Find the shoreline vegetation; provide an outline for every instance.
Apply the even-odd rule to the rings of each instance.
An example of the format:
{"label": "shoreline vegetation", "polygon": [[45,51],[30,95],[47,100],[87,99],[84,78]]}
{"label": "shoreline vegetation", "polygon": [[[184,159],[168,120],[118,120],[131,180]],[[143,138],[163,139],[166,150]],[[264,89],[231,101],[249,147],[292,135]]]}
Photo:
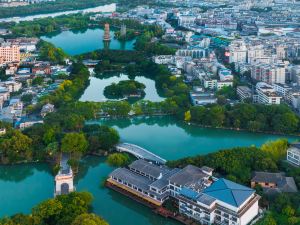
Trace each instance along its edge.
{"label": "shoreline vegetation", "polygon": [[92,205],[93,197],[89,192],[73,192],[67,195],[61,195],[57,196],[53,199],[45,200],[33,207],[30,214],[24,214],[20,213],[13,216],[0,219],[0,225],[17,225],[21,224],[32,225],[46,224],[51,225],[81,225],[86,224],[109,225],[102,217],[95,215],[97,214],[90,213]]}
{"label": "shoreline vegetation", "polygon": [[45,2],[27,5],[26,6],[8,7],[4,7],[0,8],[0,18],[18,17],[25,16],[31,16],[39,14],[43,14],[59,12],[75,10],[80,10],[90,8],[107,5],[107,4],[116,3],[118,7],[117,10],[120,11],[124,11],[127,9],[138,6],[140,4],[150,4],[145,0],[132,0],[129,2],[125,0],[116,0],[112,2],[108,0],[91,0],[87,1],[77,0],[56,0],[53,2]]}

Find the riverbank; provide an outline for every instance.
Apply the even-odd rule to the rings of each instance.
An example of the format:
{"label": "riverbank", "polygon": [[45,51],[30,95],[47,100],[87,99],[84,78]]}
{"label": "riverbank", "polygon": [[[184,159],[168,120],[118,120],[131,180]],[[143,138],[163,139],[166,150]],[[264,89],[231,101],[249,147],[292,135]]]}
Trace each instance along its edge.
{"label": "riverbank", "polygon": [[[89,13],[112,12],[116,12],[116,3],[108,4],[106,0],[100,3],[99,0],[91,0],[88,4],[85,2],[77,0],[71,1],[65,1],[57,0],[54,4],[44,3],[21,7],[24,10],[20,10],[19,11],[20,7],[16,7],[0,8],[0,22],[13,22],[32,21],[36,19],[51,17],[53,18],[59,16],[64,15],[68,15],[80,13]],[[60,1],[63,4],[59,4]],[[83,4],[77,4],[81,2]],[[49,7],[44,7],[47,5]]]}

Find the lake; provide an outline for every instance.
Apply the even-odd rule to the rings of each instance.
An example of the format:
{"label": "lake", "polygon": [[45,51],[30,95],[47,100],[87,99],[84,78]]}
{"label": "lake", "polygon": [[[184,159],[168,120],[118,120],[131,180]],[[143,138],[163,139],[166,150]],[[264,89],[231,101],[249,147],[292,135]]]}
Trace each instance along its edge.
{"label": "lake", "polygon": [[[119,74],[121,75],[116,74],[116,76],[113,76],[109,78],[104,79],[100,79],[95,77],[90,77],[90,84],[86,89],[82,96],[81,95],[80,101],[91,101],[98,102],[105,101],[108,99],[104,96],[103,92],[105,87],[113,83],[117,83],[122,80],[128,80],[128,76],[124,74]],[[135,77],[135,80],[139,82],[144,84],[146,86],[145,90],[144,90],[146,94],[144,98],[142,99],[146,100],[149,100],[155,102],[163,101],[164,99],[165,98],[159,96],[156,89],[155,85],[155,81],[145,77],[137,76],[139,77]]]}
{"label": "lake", "polygon": [[[96,29],[76,30],[64,31],[58,34],[52,34],[47,36],[43,36],[40,38],[53,44],[57,47],[62,48],[67,54],[72,55],[76,55],[93,51],[100,49],[104,49],[105,45],[103,41],[104,30],[100,28]],[[122,50],[133,50],[135,41],[135,39],[130,41],[119,41],[114,38],[114,33],[111,29],[110,33],[111,39],[109,43],[109,49]]]}
{"label": "lake", "polygon": [[[200,154],[205,154],[217,151],[220,149],[253,145],[259,146],[269,140],[274,140],[284,136],[241,132],[227,130],[202,128],[180,122],[176,122],[174,118],[170,117],[140,117],[131,119],[89,121],[92,123],[97,123],[109,125],[114,127],[119,131],[122,141],[137,144],[159,155],[168,160]],[[101,185],[102,182],[114,168],[109,166],[105,162],[105,158],[91,157],[87,157],[81,162],[80,171],[76,178],[75,184],[78,191],[86,190],[94,194],[93,211],[98,214],[103,216],[111,225],[178,225],[174,221],[165,219],[153,213],[147,208],[120,194],[106,188]],[[39,202],[45,199],[53,197],[54,185],[54,178],[51,174],[49,167],[45,164],[26,164],[28,165],[0,166],[0,217],[7,215],[11,215],[18,212],[29,213],[31,208]],[[285,137],[292,141],[297,139],[294,137]]]}

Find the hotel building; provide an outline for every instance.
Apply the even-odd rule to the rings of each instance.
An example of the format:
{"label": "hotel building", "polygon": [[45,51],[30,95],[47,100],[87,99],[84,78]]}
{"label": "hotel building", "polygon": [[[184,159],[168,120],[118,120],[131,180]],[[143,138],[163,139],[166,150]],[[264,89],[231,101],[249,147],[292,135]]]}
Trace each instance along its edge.
{"label": "hotel building", "polygon": [[128,168],[118,168],[112,172],[107,180],[108,186],[115,186],[122,192],[129,193],[139,199],[149,203],[155,207],[161,207],[165,200],[171,198],[178,202],[178,207],[179,213],[184,215],[201,223],[209,225],[213,224],[246,225],[257,216],[259,212],[258,201],[261,198],[255,194],[255,190],[238,184],[225,179],[217,179],[212,176],[213,169],[205,166],[201,168],[189,165],[181,169],[178,168],[172,169],[165,166],[154,165],[144,160],[140,159],[129,165]]}

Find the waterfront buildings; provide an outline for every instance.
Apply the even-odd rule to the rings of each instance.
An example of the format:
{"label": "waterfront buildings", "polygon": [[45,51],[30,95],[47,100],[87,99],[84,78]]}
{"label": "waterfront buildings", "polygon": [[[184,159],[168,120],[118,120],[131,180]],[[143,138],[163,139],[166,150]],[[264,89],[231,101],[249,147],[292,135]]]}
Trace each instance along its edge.
{"label": "waterfront buildings", "polygon": [[260,198],[255,192],[255,190],[238,184],[222,178],[218,180],[201,192],[196,191],[190,188],[185,188],[181,190],[178,197],[179,203],[179,212],[203,224],[219,224],[242,225],[246,225],[258,215],[259,211],[258,202]]}
{"label": "waterfront buildings", "polygon": [[300,143],[295,143],[291,144],[287,151],[287,161],[292,164],[298,166],[300,166]]}
{"label": "waterfront buildings", "polygon": [[188,165],[182,169],[176,168],[172,169],[162,165],[154,165],[142,159],[135,161],[126,168],[118,168],[111,173],[107,181],[111,185],[116,186],[124,192],[129,193],[146,202],[156,207],[160,207],[167,199],[171,198],[178,202],[178,212],[203,224],[219,224],[246,225],[257,216],[259,212],[258,201],[260,197],[255,194],[255,190],[238,184],[225,179],[218,179],[213,177],[213,169],[205,166],[200,168],[192,165]]}

